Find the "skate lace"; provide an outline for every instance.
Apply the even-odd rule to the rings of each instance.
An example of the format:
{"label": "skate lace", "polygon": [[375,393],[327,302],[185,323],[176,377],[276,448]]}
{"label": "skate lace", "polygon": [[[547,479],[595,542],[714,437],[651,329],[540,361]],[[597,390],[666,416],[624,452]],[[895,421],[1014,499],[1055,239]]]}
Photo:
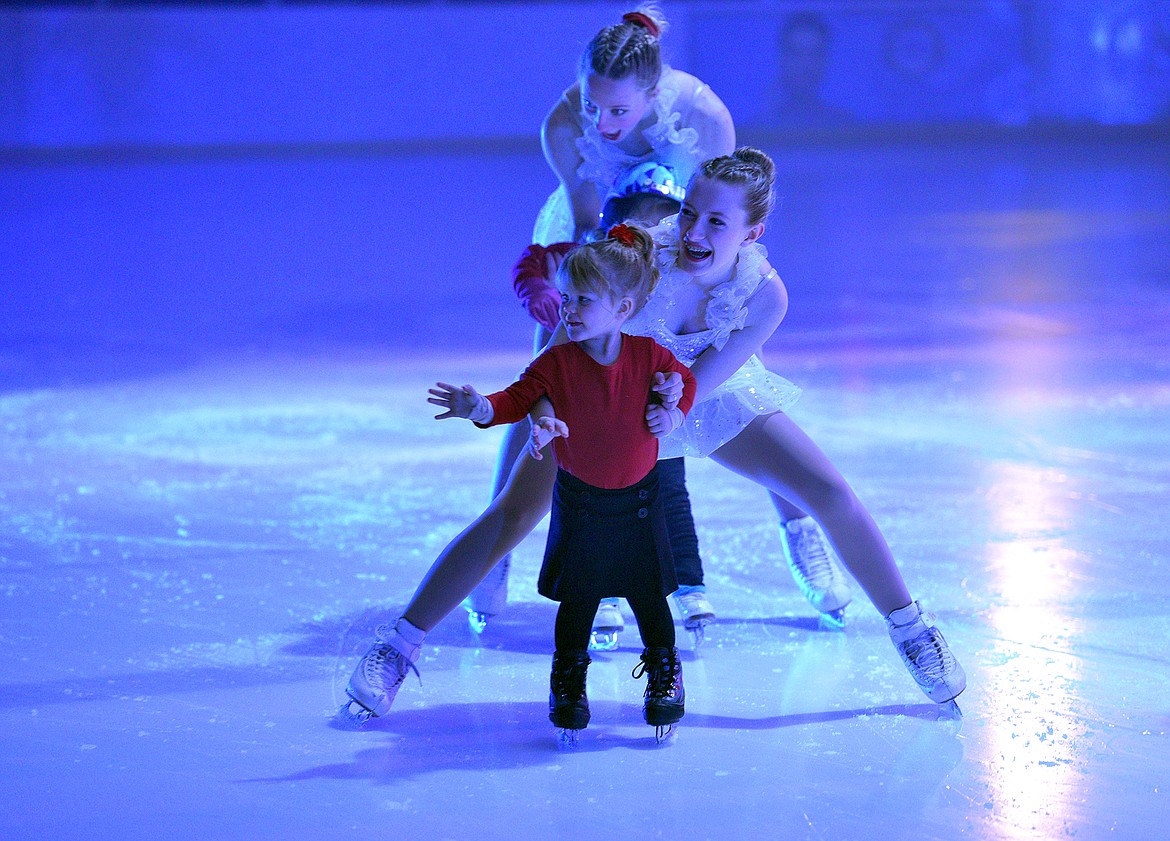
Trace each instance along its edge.
{"label": "skate lace", "polygon": [[587,667],[589,663],[588,659],[577,661],[558,659],[554,665],[551,676],[551,691],[558,699],[576,700],[585,694]]}
{"label": "skate lace", "polygon": [[935,628],[929,627],[917,636],[902,643],[902,648],[914,671],[924,679],[931,682],[943,681],[955,667],[956,661],[941,633]]}
{"label": "skate lace", "polygon": [[802,528],[794,537],[795,539],[792,554],[793,564],[809,584],[820,589],[830,589],[834,576],[834,569],[824,543],[814,531]]}
{"label": "skate lace", "polygon": [[681,672],[681,664],[677,659],[665,654],[659,661],[644,659],[630,672],[633,678],[640,679],[644,676],[649,675],[646,696],[661,699],[669,697],[672,693],[677,678]]}
{"label": "skate lace", "polygon": [[363,669],[367,680],[372,687],[380,684],[384,688],[396,687],[402,683],[408,670],[413,670],[421,686],[421,676],[415,664],[392,645],[381,640],[389,631],[390,625],[382,625],[376,630],[375,634],[379,641],[364,658]]}

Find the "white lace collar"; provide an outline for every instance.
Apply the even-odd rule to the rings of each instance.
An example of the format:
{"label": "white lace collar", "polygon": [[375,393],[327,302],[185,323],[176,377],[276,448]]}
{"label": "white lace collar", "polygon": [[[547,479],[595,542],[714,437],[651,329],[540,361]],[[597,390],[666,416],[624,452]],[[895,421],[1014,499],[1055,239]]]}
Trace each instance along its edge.
{"label": "white lace collar", "polygon": [[[757,290],[764,278],[761,268],[767,256],[766,248],[757,242],[740,248],[734,273],[730,279],[709,290],[705,316],[709,343],[717,350],[722,348],[734,330],[743,329],[747,315],[746,300]],[[659,287],[654,294],[654,298],[666,301],[668,308],[674,297],[674,292],[692,281],[691,276],[678,267],[679,241],[678,221],[676,215],[664,220],[651,231],[656,244],[656,258],[660,273]]]}
{"label": "white lace collar", "polygon": [[681,127],[681,111],[674,109],[682,90],[669,67],[664,64],[660,83],[652,104],[656,117],[655,123],[643,131],[643,135],[651,147],[650,151],[642,155],[628,154],[614,143],[604,139],[592,121],[583,119],[581,137],[577,138],[576,145],[583,160],[576,173],[584,181],[593,181],[607,188],[614,184],[621,173],[635,164],[660,157],[663,151],[672,147],[683,153],[695,155],[699,133],[692,127]]}

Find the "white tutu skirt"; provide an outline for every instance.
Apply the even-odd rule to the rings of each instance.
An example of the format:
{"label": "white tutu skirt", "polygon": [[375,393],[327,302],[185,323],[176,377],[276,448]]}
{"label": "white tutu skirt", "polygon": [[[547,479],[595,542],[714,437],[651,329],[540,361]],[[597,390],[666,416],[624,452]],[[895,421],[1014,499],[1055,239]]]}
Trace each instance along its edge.
{"label": "white tutu skirt", "polygon": [[766,369],[758,356],[753,355],[737,372],[692,408],[681,426],[660,442],[659,459],[672,458],[681,456],[706,457],[736,436],[758,416],[788,409],[798,398],[802,390],[790,381]]}
{"label": "white tutu skirt", "polygon": [[569,204],[567,191],[562,184],[551,194],[538,214],[533,231],[532,242],[543,246],[547,246],[555,243],[572,241],[575,227]]}

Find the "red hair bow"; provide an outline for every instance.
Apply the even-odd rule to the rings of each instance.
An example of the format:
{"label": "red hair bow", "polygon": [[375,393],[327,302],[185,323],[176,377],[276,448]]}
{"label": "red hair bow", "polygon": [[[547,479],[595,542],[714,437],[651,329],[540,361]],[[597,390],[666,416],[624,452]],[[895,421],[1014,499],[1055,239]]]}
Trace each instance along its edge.
{"label": "red hair bow", "polygon": [[616,240],[626,246],[633,246],[636,242],[636,236],[634,232],[628,225],[623,223],[613,226],[608,232],[608,237]]}
{"label": "red hair bow", "polygon": [[659,38],[660,31],[658,26],[652,18],[641,12],[630,12],[623,15],[623,21],[641,26],[647,30],[652,37]]}

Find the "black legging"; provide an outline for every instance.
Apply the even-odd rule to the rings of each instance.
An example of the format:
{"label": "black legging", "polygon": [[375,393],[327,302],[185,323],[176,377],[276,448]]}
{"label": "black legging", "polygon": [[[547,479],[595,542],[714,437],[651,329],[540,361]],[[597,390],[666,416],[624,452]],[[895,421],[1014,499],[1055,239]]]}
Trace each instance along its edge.
{"label": "black legging", "polygon": [[[666,598],[658,593],[626,598],[637,622],[643,645],[647,648],[673,648],[676,642],[674,622]],[[555,646],[558,651],[585,650],[589,643],[593,621],[601,599],[584,600],[562,601],[556,617],[555,630]]]}
{"label": "black legging", "polygon": [[685,586],[703,585],[703,572],[689,497],[685,483],[685,462],[683,457],[660,460],[657,464],[659,486],[678,584]]}

